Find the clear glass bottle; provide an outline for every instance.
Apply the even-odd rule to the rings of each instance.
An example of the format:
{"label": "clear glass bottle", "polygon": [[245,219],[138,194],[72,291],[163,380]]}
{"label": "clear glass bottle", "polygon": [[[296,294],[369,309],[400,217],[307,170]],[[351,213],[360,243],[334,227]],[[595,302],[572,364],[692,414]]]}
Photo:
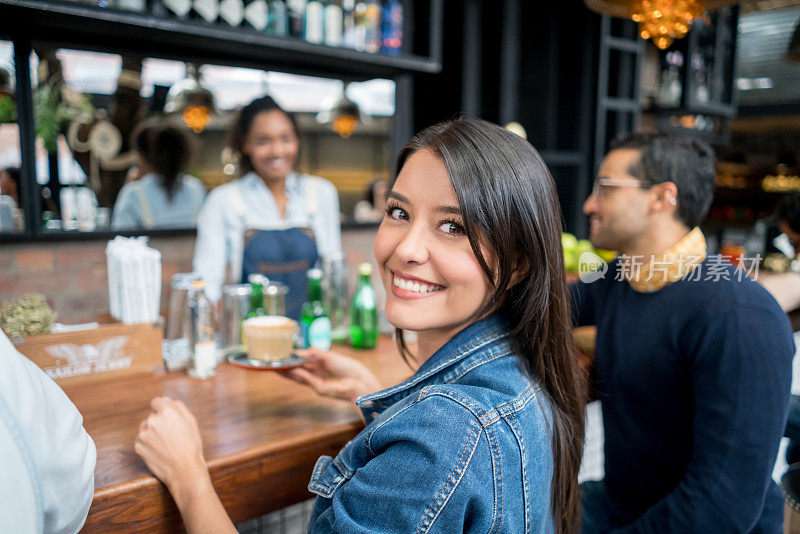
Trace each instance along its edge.
{"label": "clear glass bottle", "polygon": [[355,16],[355,0],[342,0],[343,18],[343,39],[342,46],[347,48],[354,49],[357,47],[356,25]]}
{"label": "clear glass bottle", "polygon": [[213,311],[213,306],[206,296],[205,291],[206,284],[202,281],[194,281],[189,291],[189,295],[185,317],[185,331],[189,338],[190,359],[187,370],[190,377],[203,379],[216,375],[217,355]]}
{"label": "clear glass bottle", "polygon": [[374,289],[371,283],[372,266],[368,263],[362,263],[358,269],[359,278],[357,288],[350,309],[350,343],[354,348],[369,349],[375,346],[378,334],[378,322],[377,301]]}
{"label": "clear glass bottle", "polygon": [[367,0],[366,5],[366,37],[365,50],[370,53],[376,53],[380,50],[381,40],[381,6],[378,0]]}
{"label": "clear glass bottle", "polygon": [[146,0],[117,0],[113,7],[120,9],[128,10],[142,13],[147,11]]}
{"label": "clear glass bottle", "polygon": [[232,27],[238,27],[242,24],[244,15],[244,4],[242,0],[222,0],[219,5],[219,19],[226,23]]}
{"label": "clear glass bottle", "polygon": [[305,16],[307,0],[286,0],[286,6],[288,13],[288,27],[289,35],[300,38],[304,38],[305,28]]}
{"label": "clear glass bottle", "polygon": [[288,17],[286,3],[282,0],[270,0],[268,3],[268,19],[265,31],[270,34],[284,36],[288,34]]}
{"label": "clear glass bottle", "polygon": [[304,39],[311,43],[322,44],[324,40],[324,5],[322,1],[316,0],[311,0],[307,2],[305,9],[305,20]]}
{"label": "clear glass bottle", "polygon": [[243,17],[245,22],[254,29],[260,31],[264,31],[267,27],[269,15],[268,12],[268,6],[266,0],[245,0],[244,5]]}
{"label": "clear glass bottle", "polygon": [[212,24],[216,23],[219,16],[219,0],[192,0],[192,9],[188,18]]}
{"label": "clear glass bottle", "polygon": [[349,337],[347,325],[348,294],[347,283],[347,267],[344,254],[340,251],[323,257],[321,262],[323,275],[322,287],[323,291],[323,302],[329,314],[332,325],[332,341],[346,343]]}
{"label": "clear glass bottle", "polygon": [[367,3],[364,1],[359,1],[355,6],[353,17],[354,18],[353,43],[353,48],[359,51],[366,51],[367,41]]}
{"label": "clear glass bottle", "polygon": [[186,19],[191,11],[192,4],[191,0],[160,0],[159,4],[163,5],[166,9],[166,15],[172,18]]}
{"label": "clear glass bottle", "polygon": [[337,47],[342,46],[343,34],[343,9],[340,0],[329,0],[325,3],[324,12],[324,43],[328,46]]}

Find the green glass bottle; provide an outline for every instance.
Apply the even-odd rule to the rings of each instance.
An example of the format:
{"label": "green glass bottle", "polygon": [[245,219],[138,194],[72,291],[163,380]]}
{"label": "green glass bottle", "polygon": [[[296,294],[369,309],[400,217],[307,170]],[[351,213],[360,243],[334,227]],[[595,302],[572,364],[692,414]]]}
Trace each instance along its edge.
{"label": "green glass bottle", "polygon": [[266,315],[264,308],[264,301],[263,294],[264,286],[268,284],[268,279],[264,276],[260,274],[252,274],[248,276],[248,282],[251,286],[250,305],[250,311],[247,318],[249,318]]}
{"label": "green glass bottle", "polygon": [[349,329],[351,345],[356,348],[366,349],[375,347],[378,334],[378,318],[376,296],[370,280],[372,266],[368,263],[362,263],[358,269],[359,278],[355,294],[351,305],[350,316],[350,325]]}
{"label": "green glass bottle", "polygon": [[306,348],[314,347],[325,351],[330,348],[332,339],[331,328],[331,321],[327,310],[322,300],[322,289],[321,285],[322,273],[321,269],[312,269],[307,272],[308,282],[308,300],[303,304],[301,312],[301,327]]}

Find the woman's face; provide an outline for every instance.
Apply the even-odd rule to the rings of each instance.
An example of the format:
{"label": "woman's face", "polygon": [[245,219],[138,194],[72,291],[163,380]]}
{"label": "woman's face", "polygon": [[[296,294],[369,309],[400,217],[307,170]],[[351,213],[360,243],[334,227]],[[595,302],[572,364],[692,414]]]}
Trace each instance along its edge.
{"label": "woman's face", "polygon": [[[463,228],[459,205],[443,162],[428,150],[419,150],[408,158],[387,198],[387,212],[379,228],[374,246],[374,252],[387,295],[385,308],[387,319],[396,327],[409,330],[435,332],[449,338],[463,328],[485,302],[491,290],[491,285],[476,259]],[[488,262],[487,254],[482,251]]]}
{"label": "woman's face", "polygon": [[284,112],[276,110],[258,113],[253,120],[242,147],[244,155],[248,156],[256,173],[263,179],[267,181],[275,181],[284,179],[291,170],[296,161],[299,149],[299,141],[291,121]]}

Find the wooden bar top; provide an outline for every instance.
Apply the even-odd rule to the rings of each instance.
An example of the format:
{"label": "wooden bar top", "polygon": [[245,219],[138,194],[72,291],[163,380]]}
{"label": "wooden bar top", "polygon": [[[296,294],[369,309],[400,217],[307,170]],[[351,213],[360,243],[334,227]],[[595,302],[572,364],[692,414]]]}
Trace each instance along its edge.
{"label": "wooden bar top", "polygon": [[[183,525],[176,507],[165,486],[155,479],[132,448],[140,422],[149,414],[152,397],[165,396],[182,400],[197,418],[204,443],[204,452],[216,490],[233,521],[241,522],[313,497],[306,488],[315,462],[320,455],[334,455],[363,428],[363,421],[356,404],[320,397],[309,388],[281,377],[276,372],[250,370],[223,363],[218,367],[216,376],[207,380],[190,379],[184,371],[163,372],[118,378],[99,383],[65,386],[64,390],[84,417],[84,425],[97,447],[94,499],[82,532],[166,533],[183,531]],[[358,358],[377,375],[385,387],[398,383],[414,373],[400,357],[393,340],[382,336],[374,350],[361,351],[336,345],[333,350]],[[591,354],[579,350],[582,366],[591,365]]]}
{"label": "wooden bar top", "polygon": [[[190,379],[183,371],[163,372],[116,379],[100,383],[64,387],[65,391],[84,417],[84,426],[98,447],[94,498],[83,532],[172,532],[184,530],[178,512],[165,486],[153,477],[132,448],[140,422],[149,414],[151,398],[163,395],[183,401],[198,419],[207,460],[214,484],[226,509],[234,522],[241,522],[312,497],[307,485],[315,461],[322,454],[334,455],[364,427],[360,412],[353,403],[320,397],[309,388],[283,378],[274,372],[247,370],[225,363],[218,367],[216,376],[207,380]],[[409,377],[413,371],[404,363],[391,339],[382,336],[375,349],[364,352],[334,345],[333,350],[356,357],[371,369],[387,387]]]}

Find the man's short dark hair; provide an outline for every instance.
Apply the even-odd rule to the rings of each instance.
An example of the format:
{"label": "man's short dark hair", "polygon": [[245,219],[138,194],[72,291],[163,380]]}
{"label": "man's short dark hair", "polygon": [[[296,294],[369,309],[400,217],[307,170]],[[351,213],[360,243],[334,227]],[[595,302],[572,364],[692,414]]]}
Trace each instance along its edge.
{"label": "man's short dark hair", "polygon": [[661,132],[653,133],[635,133],[616,138],[611,144],[611,150],[622,149],[634,149],[640,152],[640,159],[629,167],[628,173],[638,179],[646,186],[650,186],[666,182],[673,182],[677,189],[677,218],[689,228],[699,225],[705,217],[712,203],[716,177],[714,152],[709,145],[702,141],[681,134]]}

